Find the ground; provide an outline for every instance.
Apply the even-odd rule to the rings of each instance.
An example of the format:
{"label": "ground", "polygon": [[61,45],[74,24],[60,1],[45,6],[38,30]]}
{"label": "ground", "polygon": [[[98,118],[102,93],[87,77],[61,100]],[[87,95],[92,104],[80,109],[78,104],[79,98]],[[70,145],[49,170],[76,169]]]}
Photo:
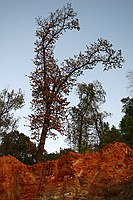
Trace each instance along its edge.
{"label": "ground", "polygon": [[129,148],[123,143],[116,142],[105,147],[103,149],[96,152],[83,154],[74,153],[72,152],[68,154],[63,156],[59,159],[54,161],[49,161],[38,164],[32,166],[28,166],[23,164],[13,157],[9,155],[0,158],[0,200],[67,200],[78,200],[76,199],[83,200],[124,200],[133,199],[133,151]]}

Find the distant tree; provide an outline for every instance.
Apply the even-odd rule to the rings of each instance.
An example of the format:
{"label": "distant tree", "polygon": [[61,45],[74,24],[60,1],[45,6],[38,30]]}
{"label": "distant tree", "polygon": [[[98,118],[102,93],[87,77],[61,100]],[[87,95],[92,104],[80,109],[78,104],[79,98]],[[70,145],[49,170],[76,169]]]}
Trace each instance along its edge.
{"label": "distant tree", "polygon": [[92,69],[99,63],[103,64],[103,70],[108,70],[114,68],[118,68],[122,67],[123,58],[121,54],[121,50],[116,51],[112,49],[112,45],[105,39],[98,39],[98,41],[88,47],[84,53],[80,53],[72,58],[67,59],[59,66],[54,56],[54,48],[57,41],[61,35],[68,30],[74,30],[72,29],[80,30],[78,19],[76,18],[76,14],[69,3],[61,9],[57,9],[55,12],[51,13],[47,19],[39,17],[36,20],[38,27],[36,31],[36,35],[37,39],[35,43],[35,51],[36,55],[34,59],[35,69],[29,76],[30,82],[32,89],[32,114],[28,116],[30,120],[32,133],[35,139],[38,139],[38,148],[37,159],[39,163],[42,159],[44,149],[45,141],[48,135],[55,136],[55,134],[52,130],[56,130],[63,134],[64,128],[64,122],[66,115],[66,108],[69,103],[65,95],[68,95],[75,84],[78,77],[83,74],[84,70]]}
{"label": "distant tree", "polygon": [[20,133],[17,131],[13,131],[3,136],[2,141],[0,147],[0,155],[2,156],[10,154],[11,155],[15,157],[23,163],[26,164],[31,165],[36,163],[36,146],[32,141],[31,143],[30,138],[22,133]]}
{"label": "distant tree", "polygon": [[133,98],[127,97],[125,98],[124,98],[120,101],[123,103],[122,112],[132,117],[133,117]]}
{"label": "distant tree", "polygon": [[126,97],[128,98],[123,98],[121,101],[123,104],[122,112],[126,113],[125,114],[120,122],[120,130],[123,136],[124,141],[129,147],[133,148],[133,98]]}
{"label": "distant tree", "polygon": [[130,88],[131,93],[133,93],[133,70],[131,70],[127,73],[128,85],[129,90]]}
{"label": "distant tree", "polygon": [[9,88],[4,88],[0,94],[0,134],[4,133],[5,132],[9,132],[15,130],[17,126],[17,121],[18,123],[19,118],[15,118],[14,116],[14,112],[19,109],[23,107],[24,105],[24,96],[20,88],[18,91],[19,92],[16,92],[13,90],[10,91]]}
{"label": "distant tree", "polygon": [[68,121],[67,132],[67,140],[68,144],[73,147],[74,150],[78,150],[79,153],[88,149],[94,145],[97,141],[101,141],[104,133],[103,127],[104,123],[104,118],[109,115],[107,112],[101,112],[100,107],[104,102],[105,104],[105,97],[106,93],[102,87],[101,83],[98,81],[94,81],[93,83],[87,84],[83,83],[78,85],[77,90],[78,95],[79,97],[79,101],[78,105],[71,108],[70,109],[70,117]]}

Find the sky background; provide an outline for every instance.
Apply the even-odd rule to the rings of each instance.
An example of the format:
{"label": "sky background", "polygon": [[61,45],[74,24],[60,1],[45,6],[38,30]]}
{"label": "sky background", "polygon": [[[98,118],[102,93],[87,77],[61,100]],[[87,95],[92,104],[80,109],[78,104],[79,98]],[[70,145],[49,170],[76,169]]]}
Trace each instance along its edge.
{"label": "sky background", "polygon": [[[129,96],[129,92],[127,89],[127,83],[128,81],[126,77],[128,71],[133,69],[132,55],[133,49],[133,0],[68,0],[70,1],[62,0],[0,0],[0,91],[1,91],[8,86],[16,91],[21,88],[25,95],[25,106],[21,111],[17,111],[16,115],[21,116],[21,119],[19,125],[19,131],[30,136],[28,128],[24,127],[25,121],[23,118],[30,114],[30,108],[31,94],[29,80],[27,76],[34,70],[34,66],[32,60],[34,57],[34,43],[36,39],[35,34],[36,27],[35,18],[39,16],[48,17],[50,12],[54,12],[57,8],[61,8],[69,2],[72,3],[72,6],[77,14],[81,29],[80,31],[69,31],[64,34],[57,43],[55,50],[55,57],[61,62],[66,58],[71,57],[75,54],[85,50],[86,46],[94,42],[99,38],[105,38],[111,42],[114,46],[114,49],[121,49],[125,62],[122,69],[113,70],[106,72],[102,72],[102,66],[97,66],[93,71],[86,71],[84,75],[79,78],[77,82],[82,82],[89,83],[95,80],[99,80],[107,94],[106,98],[106,102],[102,109],[113,114],[111,118],[107,118],[108,122],[118,127],[120,121],[123,115],[121,112],[122,105],[120,101],[123,98]],[[48,139],[45,147],[48,152],[58,151],[60,147],[65,149],[67,146],[64,142],[64,137],[60,137],[55,141]],[[69,98],[72,106],[77,104],[77,96],[73,90]]]}

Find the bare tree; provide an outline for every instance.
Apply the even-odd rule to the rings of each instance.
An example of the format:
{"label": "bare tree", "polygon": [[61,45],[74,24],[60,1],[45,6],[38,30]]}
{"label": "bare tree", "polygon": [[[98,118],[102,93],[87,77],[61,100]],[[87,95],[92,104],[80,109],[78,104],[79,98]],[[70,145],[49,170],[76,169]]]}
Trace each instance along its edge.
{"label": "bare tree", "polygon": [[128,80],[128,88],[130,89],[131,95],[133,92],[133,70],[130,70],[127,74],[127,76],[126,76]]}

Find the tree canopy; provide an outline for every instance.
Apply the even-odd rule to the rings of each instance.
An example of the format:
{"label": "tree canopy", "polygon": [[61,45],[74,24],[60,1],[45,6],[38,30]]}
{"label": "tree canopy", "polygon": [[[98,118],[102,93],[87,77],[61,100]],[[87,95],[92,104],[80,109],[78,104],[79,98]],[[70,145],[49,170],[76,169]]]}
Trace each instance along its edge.
{"label": "tree canopy", "polygon": [[61,35],[68,30],[80,30],[79,22],[73,9],[69,3],[61,9],[58,9],[54,12],[50,13],[50,16],[47,18],[38,17],[36,20],[37,26],[36,35],[37,39],[35,43],[35,57],[33,61],[35,66],[35,70],[31,73],[29,77],[32,90],[32,112],[29,116],[30,121],[31,125],[30,125],[34,138],[38,139],[38,154],[37,159],[39,163],[42,159],[42,157],[46,138],[50,135],[55,136],[55,134],[52,130],[54,129],[62,133],[64,132],[64,121],[66,116],[66,112],[68,103],[67,95],[69,95],[71,90],[75,84],[78,77],[83,74],[85,70],[93,69],[99,62],[103,66],[103,70],[108,70],[114,68],[121,68],[124,61],[120,50],[117,51],[113,49],[113,46],[108,40],[100,38],[95,42],[89,46],[87,46],[85,51],[63,61],[61,65],[59,66],[55,58],[54,53],[54,49],[57,42]]}
{"label": "tree canopy", "polygon": [[120,122],[120,129],[124,139],[124,142],[130,146],[132,149],[133,147],[133,98],[132,98],[126,97],[128,98],[124,98],[121,100],[123,104],[122,112],[123,111],[125,115],[123,116],[121,121]]}
{"label": "tree canopy", "polygon": [[103,136],[101,145],[98,147],[102,147],[109,143],[111,143],[115,141],[123,142],[127,144],[130,148],[133,148],[133,98],[125,97],[127,98],[124,98],[120,101],[123,103],[122,107],[122,111],[124,114],[124,115],[120,121],[119,124],[119,128],[117,128],[113,125],[110,129],[108,122],[104,127],[104,134]]}
{"label": "tree canopy", "polygon": [[17,93],[12,89],[10,92],[9,88],[5,88],[5,90],[4,88],[0,94],[0,134],[1,134],[5,132],[9,132],[15,130],[17,126],[17,121],[18,123],[19,118],[15,118],[14,115],[14,111],[15,111],[23,107],[24,105],[24,96],[20,88]]}
{"label": "tree canopy", "polygon": [[30,138],[22,133],[20,133],[17,131],[12,131],[11,133],[5,134],[0,145],[0,156],[8,155],[9,154],[13,156],[22,162],[26,164],[31,165],[36,163],[36,145],[34,143],[30,141]]}
{"label": "tree canopy", "polygon": [[67,141],[70,146],[75,150],[81,153],[82,152],[88,149],[98,143],[101,142],[104,132],[103,127],[104,129],[104,118],[109,115],[106,111],[101,111],[101,105],[106,102],[105,101],[105,97],[106,93],[103,88],[100,82],[96,80],[91,83],[88,84],[84,83],[78,84],[77,88],[77,92],[79,99],[79,103],[75,106],[70,108],[69,115],[70,116],[68,120],[67,131]]}

